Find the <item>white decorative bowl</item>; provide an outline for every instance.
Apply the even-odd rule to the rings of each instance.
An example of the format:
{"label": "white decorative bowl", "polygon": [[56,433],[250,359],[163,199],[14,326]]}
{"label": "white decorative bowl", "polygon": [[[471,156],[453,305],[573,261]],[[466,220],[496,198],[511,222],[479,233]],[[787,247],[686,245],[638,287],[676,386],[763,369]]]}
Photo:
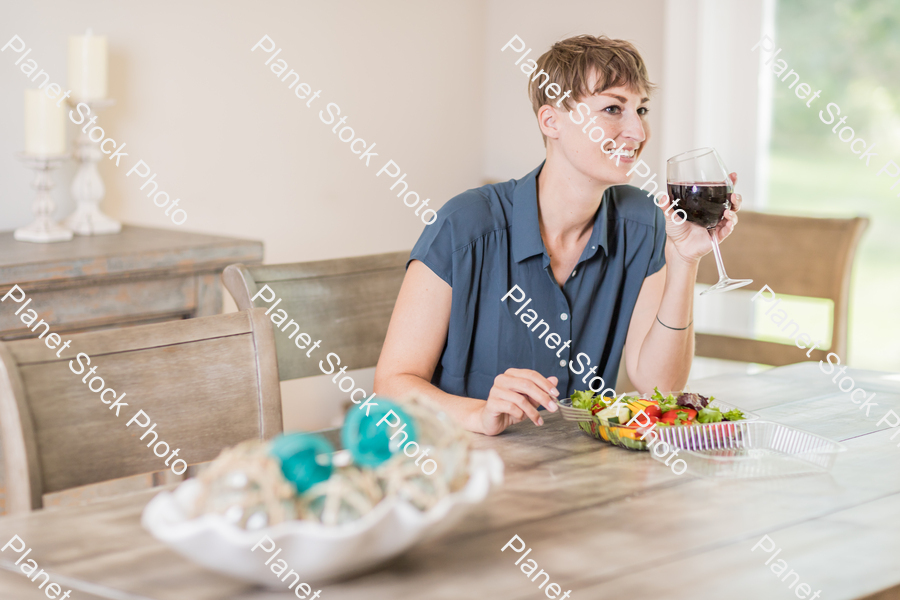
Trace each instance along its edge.
{"label": "white decorative bowl", "polygon": [[[273,588],[285,589],[294,577],[284,584],[271,568],[281,558],[300,576],[300,582],[320,581],[342,577],[363,571],[403,553],[414,545],[449,529],[472,507],[485,499],[492,484],[499,485],[503,479],[503,461],[494,451],[470,451],[469,481],[462,489],[443,498],[428,511],[422,512],[404,500],[393,497],[384,499],[372,511],[356,521],[337,526],[328,526],[309,521],[295,520],[252,531],[245,530],[229,523],[221,515],[209,514],[193,519],[186,518],[202,484],[194,479],[183,482],[172,492],[164,492],[154,497],[143,510],[142,525],[158,539],[183,556],[203,566],[226,575]],[[276,552],[265,553],[262,548],[250,550],[267,535],[281,551],[268,567],[265,563]]]}

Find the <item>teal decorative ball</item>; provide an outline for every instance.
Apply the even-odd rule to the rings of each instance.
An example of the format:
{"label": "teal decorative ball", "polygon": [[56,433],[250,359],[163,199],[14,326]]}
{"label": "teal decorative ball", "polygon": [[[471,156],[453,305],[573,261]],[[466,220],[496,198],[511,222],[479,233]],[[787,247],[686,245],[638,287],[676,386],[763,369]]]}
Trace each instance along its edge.
{"label": "teal decorative ball", "polygon": [[[401,449],[400,443],[405,444],[416,439],[415,423],[403,409],[396,403],[376,397],[372,403],[378,405],[367,407],[369,411],[359,409],[353,410],[348,414],[342,429],[341,439],[344,448],[349,450],[356,464],[369,467],[376,467],[384,462]],[[395,435],[393,443],[390,438]]]}
{"label": "teal decorative ball", "polygon": [[287,480],[294,484],[299,494],[303,493],[317,483],[327,480],[332,472],[331,456],[334,451],[333,447],[327,440],[320,436],[303,433],[292,433],[278,436],[271,442],[269,453],[280,460],[282,473]]}

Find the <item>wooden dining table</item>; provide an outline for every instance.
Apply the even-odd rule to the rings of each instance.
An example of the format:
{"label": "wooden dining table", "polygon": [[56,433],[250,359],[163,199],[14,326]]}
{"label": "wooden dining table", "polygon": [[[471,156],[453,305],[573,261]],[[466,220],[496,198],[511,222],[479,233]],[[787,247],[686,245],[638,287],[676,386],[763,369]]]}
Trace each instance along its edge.
{"label": "wooden dining table", "polygon": [[[716,479],[676,473],[644,452],[622,449],[594,439],[557,414],[545,413],[542,428],[525,421],[494,437],[474,436],[475,447],[495,450],[505,462],[505,482],[452,530],[365,574],[316,586],[323,600],[522,599],[550,597],[519,568],[515,563],[524,554],[501,548],[517,535],[531,551],[529,555],[571,599],[718,599],[774,600],[801,597],[798,591],[826,600],[900,597],[900,437],[881,419],[890,409],[900,415],[900,374],[850,369],[846,372],[877,406],[861,410],[814,361],[747,375],[723,375],[693,382],[691,390],[721,399],[759,416],[842,442],[846,446],[830,472],[769,479]],[[0,517],[0,546],[16,534],[33,549],[30,557],[76,599],[155,600],[278,600],[297,597],[292,593],[266,590],[199,567],[166,547],[140,526],[141,511],[159,488],[74,506],[50,508],[23,515]],[[46,596],[15,567],[16,554],[0,553],[0,597],[26,600]],[[782,581],[771,568],[781,560],[800,577]],[[767,543],[757,545],[766,535],[779,550],[775,561]]]}

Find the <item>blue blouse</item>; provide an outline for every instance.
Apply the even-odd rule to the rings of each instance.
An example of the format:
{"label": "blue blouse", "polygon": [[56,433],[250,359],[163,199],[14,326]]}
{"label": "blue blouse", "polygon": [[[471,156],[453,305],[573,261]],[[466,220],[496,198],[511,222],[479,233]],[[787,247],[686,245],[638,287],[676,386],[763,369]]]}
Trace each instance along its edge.
{"label": "blue blouse", "polygon": [[630,185],[610,187],[603,195],[590,238],[578,262],[561,289],[555,278],[538,228],[537,177],[544,163],[521,179],[471,189],[451,199],[438,212],[436,221],[424,229],[409,258],[421,261],[453,288],[448,337],[431,382],[447,393],[486,400],[496,376],[509,368],[533,369],[546,377],[558,376],[561,398],[577,390],[614,388],[631,316],[645,278],[665,266],[665,216],[645,193]]}

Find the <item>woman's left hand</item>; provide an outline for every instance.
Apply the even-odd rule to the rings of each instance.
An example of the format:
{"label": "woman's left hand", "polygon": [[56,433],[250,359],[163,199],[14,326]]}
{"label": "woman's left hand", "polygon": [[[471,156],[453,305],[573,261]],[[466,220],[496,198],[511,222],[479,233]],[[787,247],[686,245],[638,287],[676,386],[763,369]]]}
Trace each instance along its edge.
{"label": "woman's left hand", "polygon": [[[699,225],[685,221],[677,223],[673,221],[672,217],[677,206],[673,206],[666,217],[666,233],[678,255],[687,262],[694,263],[712,250],[712,244],[708,230]],[[738,221],[737,213],[740,209],[742,199],[740,194],[732,193],[730,199],[732,208],[725,211],[723,220],[719,222],[715,229],[717,238],[720,243],[730,235]],[[659,208],[664,211],[671,205],[667,194],[659,198],[666,201]],[[733,183],[736,184],[737,174],[731,172],[730,177]],[[679,214],[675,219],[680,222],[681,218]]]}

